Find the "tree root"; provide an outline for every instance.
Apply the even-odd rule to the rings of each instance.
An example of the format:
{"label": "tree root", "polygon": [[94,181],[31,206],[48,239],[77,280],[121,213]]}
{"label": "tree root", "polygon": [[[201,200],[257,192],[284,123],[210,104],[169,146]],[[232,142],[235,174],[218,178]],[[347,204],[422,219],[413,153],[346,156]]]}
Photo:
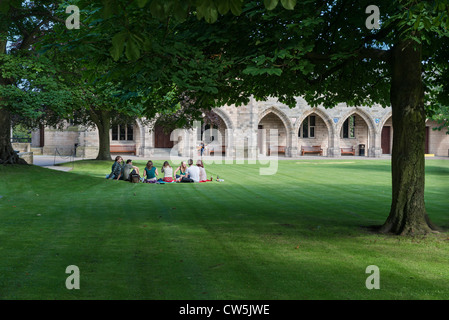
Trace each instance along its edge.
{"label": "tree root", "polygon": [[[12,165],[16,164],[23,165],[27,165],[28,163],[23,159],[22,159],[14,152],[15,153],[10,153],[5,157],[0,157],[0,165]],[[6,158],[5,160],[3,159]]]}
{"label": "tree root", "polygon": [[398,226],[393,223],[387,222],[383,225],[378,228],[378,233],[385,234],[391,234],[403,236],[414,236],[419,235],[438,234],[441,230],[432,223],[431,224],[430,220],[424,223],[401,226]]}

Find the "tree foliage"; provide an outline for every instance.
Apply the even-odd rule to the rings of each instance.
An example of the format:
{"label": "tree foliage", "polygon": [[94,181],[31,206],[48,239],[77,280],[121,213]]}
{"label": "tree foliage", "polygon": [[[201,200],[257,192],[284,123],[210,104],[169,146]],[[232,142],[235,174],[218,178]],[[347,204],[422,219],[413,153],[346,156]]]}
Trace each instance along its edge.
{"label": "tree foliage", "polygon": [[[148,118],[163,117],[169,127],[190,127],[195,119],[200,119],[211,106],[201,99],[199,93],[211,95],[217,94],[216,77],[223,68],[205,56],[201,48],[189,44],[182,34],[176,32],[175,27],[184,19],[173,10],[174,16],[165,16],[175,5],[183,9],[186,16],[190,9],[190,3],[171,1],[164,2],[164,18],[154,15],[156,2],[134,1],[106,1],[105,3],[98,1],[77,1],[83,14],[82,27],[78,30],[67,30],[61,25],[53,27],[55,39],[49,40],[49,45],[63,53],[76,56],[82,65],[83,75],[89,82],[102,83],[120,82],[120,101],[133,101],[143,106],[143,115]],[[188,95],[196,95],[195,99],[191,99]]]}
{"label": "tree foliage", "polygon": [[7,108],[14,116],[15,122],[19,122],[24,125],[30,128],[36,128],[40,125],[56,126],[60,124],[62,119],[70,116],[73,100],[73,96],[68,86],[61,82],[56,68],[49,60],[41,56],[17,53],[15,54],[6,54],[0,55],[1,73],[1,77],[5,79],[10,79],[9,83],[0,86],[0,107]]}
{"label": "tree foliage", "polygon": [[0,132],[0,164],[7,164],[24,163],[15,153],[12,148],[10,138],[10,132],[11,122],[13,118],[27,125],[34,125],[40,121],[49,124],[59,122],[66,112],[71,96],[63,85],[59,84],[57,70],[35,50],[34,46],[45,34],[53,23],[58,22],[54,15],[58,5],[49,1],[29,1],[5,0],[0,3]]}

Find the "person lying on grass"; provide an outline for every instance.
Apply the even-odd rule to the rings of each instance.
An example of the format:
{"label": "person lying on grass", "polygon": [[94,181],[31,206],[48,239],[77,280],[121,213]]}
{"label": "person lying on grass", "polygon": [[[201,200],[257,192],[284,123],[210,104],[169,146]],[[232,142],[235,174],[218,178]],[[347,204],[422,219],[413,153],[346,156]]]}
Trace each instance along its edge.
{"label": "person lying on grass", "polygon": [[122,175],[123,167],[122,165],[123,159],[121,156],[117,156],[112,166],[111,173],[105,178],[109,179],[118,180],[123,180],[123,173]]}
{"label": "person lying on grass", "polygon": [[156,167],[153,166],[153,162],[151,160],[149,161],[148,161],[144,170],[145,170],[143,177],[145,178],[144,182],[156,182],[157,180],[156,176],[158,176],[158,172]]}

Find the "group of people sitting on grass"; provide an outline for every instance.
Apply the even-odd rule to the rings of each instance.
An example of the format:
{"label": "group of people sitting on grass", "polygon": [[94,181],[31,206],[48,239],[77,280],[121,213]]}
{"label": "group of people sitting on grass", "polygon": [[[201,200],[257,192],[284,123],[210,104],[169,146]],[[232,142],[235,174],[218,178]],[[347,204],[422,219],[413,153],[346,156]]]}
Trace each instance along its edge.
{"label": "group of people sitting on grass", "polygon": [[163,178],[158,178],[159,173],[152,161],[148,161],[143,171],[142,177],[140,177],[140,172],[139,168],[133,165],[131,159],[127,160],[124,165],[122,156],[117,156],[115,160],[110,174],[105,177],[109,179],[130,181],[133,175],[138,175],[141,182],[152,183],[162,182],[166,183],[179,182],[202,182],[213,181],[211,176],[209,181],[202,161],[198,160],[195,166],[192,159],[188,159],[188,164],[183,160],[174,172],[168,161],[165,161],[161,169],[161,173],[165,174]]}

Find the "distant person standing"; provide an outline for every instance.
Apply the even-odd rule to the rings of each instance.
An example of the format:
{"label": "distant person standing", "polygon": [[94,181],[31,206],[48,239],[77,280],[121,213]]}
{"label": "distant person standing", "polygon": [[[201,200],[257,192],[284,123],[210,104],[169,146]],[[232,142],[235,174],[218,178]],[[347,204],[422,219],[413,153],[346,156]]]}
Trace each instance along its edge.
{"label": "distant person standing", "polygon": [[201,143],[201,157],[202,157],[205,150],[205,144],[203,140]]}
{"label": "distant person standing", "polygon": [[201,141],[199,148],[200,150],[200,156],[202,157],[205,150],[205,146],[204,141]]}

